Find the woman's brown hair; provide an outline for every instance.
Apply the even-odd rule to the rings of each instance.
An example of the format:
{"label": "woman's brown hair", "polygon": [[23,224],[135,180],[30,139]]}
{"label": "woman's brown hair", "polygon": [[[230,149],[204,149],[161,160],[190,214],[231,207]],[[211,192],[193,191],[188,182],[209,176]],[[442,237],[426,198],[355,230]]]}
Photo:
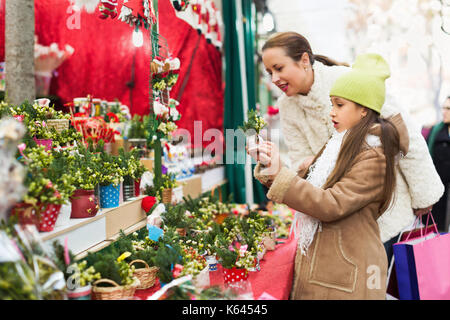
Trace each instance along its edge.
{"label": "woman's brown hair", "polygon": [[356,157],[363,149],[369,147],[365,139],[369,133],[374,124],[379,124],[381,128],[381,140],[386,161],[386,168],[384,185],[382,198],[381,213],[388,209],[394,196],[394,191],[396,183],[395,166],[396,156],[399,152],[399,134],[396,128],[389,120],[381,118],[377,112],[366,108],[368,112],[366,116],[356,125],[351,129],[347,131],[337,159],[335,167],[329,176],[323,188],[324,189],[330,188],[342,178],[347,171],[351,168]]}
{"label": "woman's brown hair", "polygon": [[274,35],[267,40],[263,46],[261,51],[271,48],[277,48],[279,47],[284,49],[287,55],[295,61],[299,61],[305,52],[308,54],[311,65],[313,65],[316,60],[319,61],[328,66],[340,65],[345,66],[350,66],[346,63],[338,62],[332,59],[322,55],[316,55],[312,53],[311,47],[307,39],[301,35],[295,32],[282,32]]}

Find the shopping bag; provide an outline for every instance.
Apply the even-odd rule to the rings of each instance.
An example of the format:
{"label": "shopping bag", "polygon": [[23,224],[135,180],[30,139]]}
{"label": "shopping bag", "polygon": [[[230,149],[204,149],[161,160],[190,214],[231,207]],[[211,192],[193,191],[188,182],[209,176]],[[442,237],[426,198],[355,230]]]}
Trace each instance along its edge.
{"label": "shopping bag", "polygon": [[[395,264],[395,255],[391,261],[388,281],[387,288],[387,293],[396,299],[400,299],[398,285],[397,274]],[[427,235],[430,233],[434,232],[436,225],[429,225],[431,226],[426,226],[418,228],[415,228],[409,231],[402,232],[399,236],[397,242],[402,242],[408,239],[408,235],[410,240],[418,238],[422,235]]]}
{"label": "shopping bag", "polygon": [[417,282],[420,300],[450,300],[450,234],[448,233],[439,234],[436,227],[437,236],[414,245],[412,246],[415,263],[415,267],[417,275]]}
{"label": "shopping bag", "polygon": [[[415,259],[413,248],[416,245],[434,237],[438,234],[435,232],[429,232],[428,219],[427,220],[427,224],[425,228],[414,229],[409,232],[405,240],[399,242],[393,245],[394,258],[395,264],[395,269],[397,281],[399,300],[418,300],[420,299],[417,275]],[[413,230],[416,237],[412,239]],[[421,219],[418,217],[415,224]],[[418,229],[419,234],[416,233]]]}

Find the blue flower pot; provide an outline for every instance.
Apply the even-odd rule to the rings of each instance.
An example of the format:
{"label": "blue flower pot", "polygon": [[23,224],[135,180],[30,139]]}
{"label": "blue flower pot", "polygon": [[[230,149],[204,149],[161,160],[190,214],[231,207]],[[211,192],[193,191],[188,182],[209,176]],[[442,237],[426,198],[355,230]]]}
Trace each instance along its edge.
{"label": "blue flower pot", "polygon": [[119,206],[120,190],[120,185],[115,186],[111,184],[107,186],[100,186],[100,206],[103,208],[112,208],[117,207]]}

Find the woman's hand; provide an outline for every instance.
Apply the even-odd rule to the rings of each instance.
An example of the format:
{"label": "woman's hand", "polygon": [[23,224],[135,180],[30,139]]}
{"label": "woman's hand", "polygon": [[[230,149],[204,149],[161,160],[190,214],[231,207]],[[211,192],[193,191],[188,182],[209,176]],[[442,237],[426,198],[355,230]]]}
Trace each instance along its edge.
{"label": "woman's hand", "polygon": [[420,217],[425,214],[426,214],[431,211],[431,210],[433,206],[430,206],[426,208],[413,209],[414,214],[419,217]]}

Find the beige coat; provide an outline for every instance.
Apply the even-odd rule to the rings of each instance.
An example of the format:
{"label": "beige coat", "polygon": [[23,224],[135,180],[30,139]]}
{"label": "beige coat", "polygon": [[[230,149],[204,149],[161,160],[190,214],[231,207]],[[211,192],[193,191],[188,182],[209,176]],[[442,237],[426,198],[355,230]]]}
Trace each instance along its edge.
{"label": "beige coat", "polygon": [[[364,149],[356,158],[351,168],[338,183],[326,190],[314,186],[304,179],[307,169],[297,173],[284,166],[273,181],[269,181],[267,176],[261,175],[259,163],[255,169],[255,177],[269,188],[268,198],[278,203],[283,203],[292,208],[322,221],[322,230],[316,233],[313,242],[304,257],[298,250],[296,261],[295,276],[291,299],[385,299],[386,293],[387,259],[385,250],[381,240],[377,220],[381,215],[380,211],[385,171],[385,156],[381,147]],[[408,141],[406,127],[396,127],[401,137],[401,148],[405,154],[408,149]]]}

